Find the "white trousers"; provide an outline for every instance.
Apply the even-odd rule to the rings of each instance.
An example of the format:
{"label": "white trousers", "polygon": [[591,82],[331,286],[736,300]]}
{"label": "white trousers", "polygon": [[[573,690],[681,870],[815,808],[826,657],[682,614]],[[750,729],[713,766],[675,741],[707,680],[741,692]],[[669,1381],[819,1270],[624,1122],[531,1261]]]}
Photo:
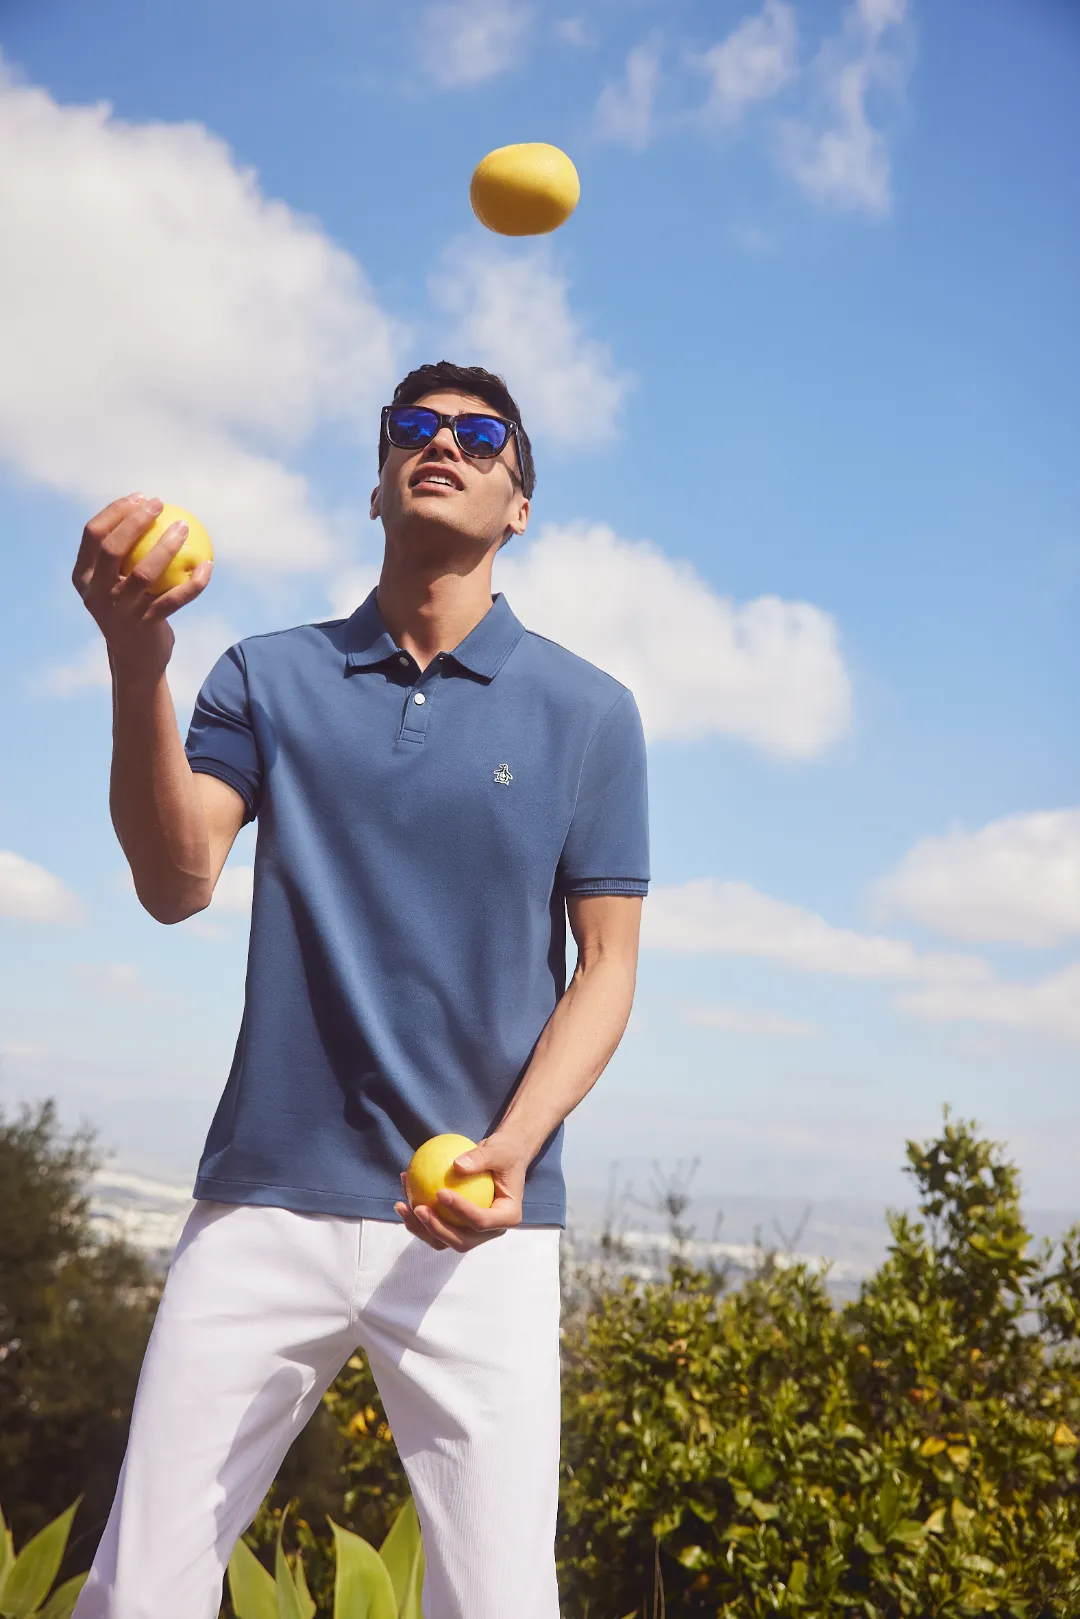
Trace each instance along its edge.
{"label": "white trousers", "polygon": [[140,1376],[126,1457],[113,1508],[74,1619],[217,1619],[226,1564],[238,1537],[250,1524],[289,1446],[348,1357],[360,1347],[368,1356],[417,1505],[426,1553],[424,1619],[559,1619],[554,1554],[559,1452],[559,1229],[520,1227],[466,1254],[432,1250],[399,1224],[202,1201],[193,1209],[175,1253]]}

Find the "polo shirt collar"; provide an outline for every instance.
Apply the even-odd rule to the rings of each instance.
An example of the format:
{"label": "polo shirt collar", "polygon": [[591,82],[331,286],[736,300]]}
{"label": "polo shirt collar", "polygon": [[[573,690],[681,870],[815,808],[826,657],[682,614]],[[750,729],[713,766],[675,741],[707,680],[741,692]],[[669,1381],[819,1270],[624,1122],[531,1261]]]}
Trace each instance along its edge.
{"label": "polo shirt collar", "polygon": [[[485,680],[493,679],[524,633],[524,628],[500,592],[493,599],[491,608],[459,645],[447,653],[462,667]],[[349,619],[346,627],[347,669],[372,668],[401,652],[382,619],[377,603],[377,592],[374,588]]]}

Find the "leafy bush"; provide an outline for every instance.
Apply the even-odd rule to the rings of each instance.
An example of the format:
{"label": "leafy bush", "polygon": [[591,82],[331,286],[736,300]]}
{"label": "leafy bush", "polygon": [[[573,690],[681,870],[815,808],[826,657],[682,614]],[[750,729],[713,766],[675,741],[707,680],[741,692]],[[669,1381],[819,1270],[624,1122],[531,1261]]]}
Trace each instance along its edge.
{"label": "leafy bush", "polygon": [[1020,1215],[1018,1174],[973,1127],[947,1120],[938,1141],[908,1147],[908,1167],[919,1189],[921,1220],[893,1215],[890,1256],[852,1304],[838,1311],[815,1273],[764,1260],[760,1274],[737,1291],[718,1294],[716,1278],[678,1263],[665,1285],[625,1285],[596,1299],[580,1333],[566,1345],[563,1514],[559,1551],[565,1609],[575,1619],[612,1619],[670,1611],[729,1619],[864,1614],[869,1619],[990,1614],[1030,1619],[1080,1613],[1080,1496],[1077,1492],[1077,1433],[1080,1429],[1080,1229],[1034,1253]]}
{"label": "leafy bush", "polygon": [[30,1535],[51,1520],[81,1491],[84,1498],[77,1539],[68,1555],[76,1568],[103,1528],[119,1472],[141,1359],[152,1321],[157,1289],[140,1256],[120,1241],[101,1241],[91,1226],[85,1184],[98,1159],[88,1133],[62,1134],[52,1102],[6,1117],[0,1112],[0,1205],[17,1216],[0,1220],[0,1480],[18,1535]]}

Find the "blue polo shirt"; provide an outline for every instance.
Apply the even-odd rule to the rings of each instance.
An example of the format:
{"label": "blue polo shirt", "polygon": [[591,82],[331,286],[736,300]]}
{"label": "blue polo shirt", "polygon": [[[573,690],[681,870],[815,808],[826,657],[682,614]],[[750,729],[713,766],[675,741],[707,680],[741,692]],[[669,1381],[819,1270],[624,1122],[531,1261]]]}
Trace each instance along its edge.
{"label": "blue polo shirt", "polygon": [[[493,1131],[565,986],[566,895],[645,895],[649,878],[645,747],[632,694],[607,674],[521,625],[501,595],[465,640],[421,670],[385,629],[373,592],[350,618],[253,637],[232,647],[215,665],[198,698],[186,745],[192,769],[217,776],[239,792],[258,827],[245,1007],[231,1072],[208,1135],[194,1191],[198,1198],[394,1220],[402,1170],[418,1145],[436,1133],[458,1132],[477,1140]],[[558,1129],[528,1171],[523,1208],[526,1223],[563,1224],[566,1217]]]}

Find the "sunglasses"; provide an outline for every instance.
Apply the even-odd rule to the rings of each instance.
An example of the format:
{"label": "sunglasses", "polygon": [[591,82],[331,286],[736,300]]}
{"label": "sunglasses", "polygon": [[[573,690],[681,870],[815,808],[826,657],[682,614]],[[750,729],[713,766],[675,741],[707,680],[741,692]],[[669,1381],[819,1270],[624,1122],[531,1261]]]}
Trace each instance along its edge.
{"label": "sunglasses", "polygon": [[518,424],[495,415],[472,413],[446,414],[418,405],[389,405],[382,409],[382,431],[390,445],[405,450],[421,449],[430,443],[442,427],[449,426],[456,444],[465,456],[478,459],[490,459],[499,455],[511,437],[516,437]]}

